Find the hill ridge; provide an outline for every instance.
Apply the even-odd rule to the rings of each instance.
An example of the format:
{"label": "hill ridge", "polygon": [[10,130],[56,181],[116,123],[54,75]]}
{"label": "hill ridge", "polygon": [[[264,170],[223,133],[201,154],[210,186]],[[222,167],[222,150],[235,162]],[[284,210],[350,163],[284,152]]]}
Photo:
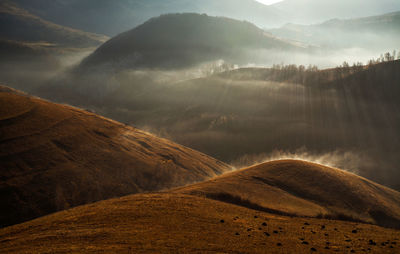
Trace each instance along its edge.
{"label": "hill ridge", "polygon": [[294,216],[317,217],[359,221],[377,224],[382,226],[400,228],[400,193],[364,178],[337,168],[333,168],[310,162],[295,160],[279,160],[263,163],[219,176],[208,181],[174,189],[170,192],[201,196],[255,208],[255,209]]}

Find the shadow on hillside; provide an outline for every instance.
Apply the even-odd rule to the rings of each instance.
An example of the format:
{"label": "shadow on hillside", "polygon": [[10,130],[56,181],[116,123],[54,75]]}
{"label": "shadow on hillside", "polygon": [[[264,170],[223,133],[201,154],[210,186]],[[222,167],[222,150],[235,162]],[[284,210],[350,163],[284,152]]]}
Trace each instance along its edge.
{"label": "shadow on hillside", "polygon": [[[289,213],[261,206],[258,204],[244,198],[227,193],[219,192],[221,193],[202,193],[202,196],[205,196],[207,198],[223,202],[240,206],[248,208],[254,210],[265,212],[279,215],[293,217],[307,217],[305,216],[300,216],[294,213]],[[382,226],[387,228],[391,228],[400,229],[400,221],[385,213],[381,211],[370,211],[369,213],[375,221],[377,225]],[[335,220],[371,224],[371,223],[347,214],[337,212],[333,212],[330,214],[319,214],[316,218],[322,219]]]}

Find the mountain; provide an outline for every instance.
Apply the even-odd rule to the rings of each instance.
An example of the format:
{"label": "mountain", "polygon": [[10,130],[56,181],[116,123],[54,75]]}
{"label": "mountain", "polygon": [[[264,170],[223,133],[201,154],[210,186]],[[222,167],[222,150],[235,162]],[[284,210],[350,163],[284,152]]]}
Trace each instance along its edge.
{"label": "mountain", "polygon": [[139,26],[115,37],[108,41],[82,62],[80,68],[101,68],[105,70],[111,68],[116,70],[142,68],[165,68],[170,69],[188,67],[204,62],[222,59],[229,61],[240,62],[249,61],[249,54],[256,55],[254,51],[271,49],[288,50],[298,50],[302,48],[290,43],[273,37],[251,23],[220,17],[213,17],[205,15],[188,13],[184,14],[170,14],[151,19]]}
{"label": "mountain", "polygon": [[217,175],[229,169],[229,166],[208,156],[164,139],[158,138],[150,134],[83,110],[64,105],[59,105],[20,93],[2,86],[0,92],[0,198],[7,205],[0,211],[0,223],[2,227],[18,223],[64,209],[105,199],[134,193],[159,190],[201,181]]}
{"label": "mountain", "polygon": [[261,4],[253,0],[150,0],[116,0],[112,1],[104,0],[71,0],[67,1],[41,0],[14,0],[14,2],[38,16],[58,24],[86,31],[113,36],[139,25],[151,18],[163,14],[172,13],[189,12],[204,13],[215,16],[224,16],[236,19],[250,21],[260,26],[271,27],[284,24],[280,14],[275,8]]}
{"label": "mountain", "polygon": [[100,252],[115,253],[149,253],[153,252],[170,253],[213,253],[217,252],[238,253],[298,253],[303,254],[319,252],[328,253],[397,253],[400,249],[399,243],[400,235],[399,231],[368,224],[301,217],[284,216],[255,210],[229,203],[188,195],[164,193],[138,194],[82,206],[50,215],[22,224],[0,229],[0,251],[7,253],[43,252],[62,253],[73,252],[96,253]]}
{"label": "mountain", "polygon": [[400,26],[400,12],[392,12],[383,15],[366,17],[353,19],[333,19],[320,24],[310,25],[306,25],[288,24],[280,28],[268,30],[273,34],[280,37],[299,41],[310,44],[318,45],[327,48],[348,48],[355,47],[364,48],[370,50],[374,49],[383,52],[389,50],[397,49],[398,46]]}
{"label": "mountain", "polygon": [[226,174],[208,181],[185,187],[179,188],[176,192],[185,194],[202,196],[239,205],[249,206],[250,208],[257,207],[262,210],[297,216],[302,216],[357,220],[389,227],[400,227],[400,193],[356,175],[341,170],[303,161],[283,160],[265,163],[241,170]]}
{"label": "mountain", "polygon": [[293,22],[302,24],[306,24],[322,22],[331,19],[345,19],[363,17],[368,16],[379,15],[390,12],[399,11],[400,9],[400,2],[396,0],[383,0],[379,1],[371,0],[354,0],[350,1],[342,0],[333,1],[325,0],[284,0],[271,6],[282,12],[286,16],[290,16]]}
{"label": "mountain", "polygon": [[46,42],[52,47],[56,46],[79,47],[77,48],[86,47],[92,47],[100,44],[109,38],[105,36],[86,32],[55,24],[39,17],[19,7],[13,2],[6,0],[2,0],[0,3],[0,39],[29,42]]}

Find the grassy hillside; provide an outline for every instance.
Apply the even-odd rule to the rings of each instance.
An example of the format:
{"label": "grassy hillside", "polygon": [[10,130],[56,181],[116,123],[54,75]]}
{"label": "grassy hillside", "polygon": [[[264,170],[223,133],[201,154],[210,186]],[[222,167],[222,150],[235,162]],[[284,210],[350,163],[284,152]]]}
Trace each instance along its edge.
{"label": "grassy hillside", "polygon": [[64,105],[59,105],[20,93],[1,86],[0,95],[0,195],[2,201],[8,205],[0,211],[0,226],[11,225],[71,207],[96,201],[138,192],[151,191],[180,186],[190,183],[202,181],[228,170],[229,166],[203,154],[117,122],[99,116],[89,112]]}
{"label": "grassy hillside", "polygon": [[51,46],[60,46],[77,47],[79,48],[96,46],[109,39],[105,36],[89,33],[55,24],[41,18],[21,8],[11,1],[2,0],[0,3],[0,39],[33,42],[46,42],[52,44]]}
{"label": "grassy hillside", "polygon": [[250,61],[249,57],[254,50],[278,49],[283,50],[300,50],[301,48],[290,43],[273,37],[250,23],[226,18],[187,13],[185,14],[170,14],[151,19],[139,26],[115,37],[108,41],[82,62],[80,68],[95,68],[99,71],[106,71],[112,68],[118,71],[125,69],[148,68],[154,69],[161,68],[171,69],[178,68],[186,68],[204,62],[223,59],[229,62],[238,63]]}
{"label": "grassy hillside", "polygon": [[400,252],[399,246],[400,232],[371,225],[330,220],[279,216],[213,200],[191,196],[175,194],[140,194],[101,202],[76,208],[47,216],[22,224],[0,230],[0,251],[10,253],[41,253],[45,252],[60,253],[82,252],[87,253],[105,252],[110,253],[214,253],[218,252],[231,253],[390,253]]}
{"label": "grassy hillside", "polygon": [[179,193],[197,195],[245,206],[262,210],[298,216],[325,217],[338,219],[358,220],[383,226],[400,228],[400,193],[350,173],[341,170],[303,161],[282,160],[265,163],[224,175],[209,181],[181,188],[174,191]]}

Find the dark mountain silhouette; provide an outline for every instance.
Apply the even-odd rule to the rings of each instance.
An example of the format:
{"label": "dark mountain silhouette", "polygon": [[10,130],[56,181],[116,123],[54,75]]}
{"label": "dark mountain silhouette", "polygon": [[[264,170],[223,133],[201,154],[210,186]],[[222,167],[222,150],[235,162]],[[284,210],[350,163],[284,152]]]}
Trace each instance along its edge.
{"label": "dark mountain silhouette", "polygon": [[223,59],[234,62],[244,62],[249,61],[249,54],[255,53],[250,51],[266,49],[297,50],[301,48],[288,42],[275,38],[248,22],[218,17],[212,17],[205,15],[186,13],[188,14],[170,14],[151,19],[139,26],[115,37],[108,41],[82,62],[80,69],[103,68],[105,72],[110,68],[114,70],[142,68],[167,68],[167,69],[188,67],[203,62]]}
{"label": "dark mountain silhouette", "polygon": [[49,46],[88,47],[96,46],[107,40],[106,36],[89,33],[52,23],[37,16],[21,8],[11,1],[3,0],[0,3],[0,38],[2,39],[29,42],[46,42],[50,44]]}
{"label": "dark mountain silhouette", "polygon": [[105,199],[134,193],[159,190],[183,185],[204,180],[217,175],[229,169],[229,166],[203,154],[136,129],[83,110],[64,105],[59,105],[26,95],[2,86],[0,92],[0,196],[5,205],[0,214],[0,227],[18,223],[64,209]]}

